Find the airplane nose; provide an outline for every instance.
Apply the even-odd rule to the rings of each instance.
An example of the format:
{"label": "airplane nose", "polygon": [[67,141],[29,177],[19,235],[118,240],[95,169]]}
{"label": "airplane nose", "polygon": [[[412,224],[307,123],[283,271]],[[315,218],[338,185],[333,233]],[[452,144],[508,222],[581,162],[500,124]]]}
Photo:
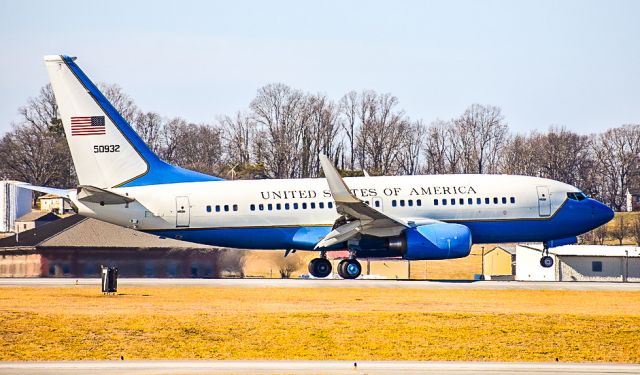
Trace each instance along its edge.
{"label": "airplane nose", "polygon": [[614,218],[614,211],[610,208],[604,204],[596,200],[592,200],[592,211],[593,217],[600,225],[604,224],[608,222]]}

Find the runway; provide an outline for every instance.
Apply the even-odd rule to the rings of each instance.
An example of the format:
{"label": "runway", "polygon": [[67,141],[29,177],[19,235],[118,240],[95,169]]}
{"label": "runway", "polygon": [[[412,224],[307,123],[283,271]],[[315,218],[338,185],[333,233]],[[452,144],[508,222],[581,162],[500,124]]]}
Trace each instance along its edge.
{"label": "runway", "polygon": [[360,362],[340,361],[81,361],[75,362],[0,362],[0,374],[31,375],[49,375],[61,373],[75,375],[102,373],[115,374],[283,374],[324,374],[328,375],[391,374],[416,375],[428,372],[448,375],[469,374],[483,374],[487,375],[508,374],[640,374],[640,365],[555,363],[516,363],[494,362],[413,362],[391,361],[364,361]]}
{"label": "runway", "polygon": [[[363,280],[319,279],[176,279],[154,278],[118,278],[118,288],[135,287],[190,287],[245,288],[390,288],[413,289],[467,289],[490,290],[562,290],[585,291],[640,291],[640,283],[600,282],[541,282],[519,281],[429,281],[407,280],[383,280],[375,279]],[[0,280],[0,287],[60,287],[99,286],[101,281],[97,278],[78,279],[64,278],[8,278]]]}

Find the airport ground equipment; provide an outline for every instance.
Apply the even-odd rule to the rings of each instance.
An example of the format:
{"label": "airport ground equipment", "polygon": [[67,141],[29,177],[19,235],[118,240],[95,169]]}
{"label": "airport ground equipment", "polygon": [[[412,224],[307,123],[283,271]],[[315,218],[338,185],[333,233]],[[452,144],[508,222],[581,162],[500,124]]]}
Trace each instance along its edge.
{"label": "airport ground equipment", "polygon": [[101,284],[102,288],[102,293],[106,294],[115,293],[117,292],[117,285],[118,269],[115,267],[105,266],[101,266],[101,270],[102,282]]}

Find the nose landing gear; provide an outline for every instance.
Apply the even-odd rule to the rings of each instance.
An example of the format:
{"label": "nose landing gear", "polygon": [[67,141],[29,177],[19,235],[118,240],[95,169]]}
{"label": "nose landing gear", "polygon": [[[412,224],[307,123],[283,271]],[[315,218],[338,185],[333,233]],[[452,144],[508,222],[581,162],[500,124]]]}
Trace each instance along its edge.
{"label": "nose landing gear", "polygon": [[550,256],[549,255],[549,250],[548,246],[545,242],[543,246],[542,256],[540,260],[540,265],[545,268],[549,268],[553,266],[554,265],[554,261],[552,257]]}

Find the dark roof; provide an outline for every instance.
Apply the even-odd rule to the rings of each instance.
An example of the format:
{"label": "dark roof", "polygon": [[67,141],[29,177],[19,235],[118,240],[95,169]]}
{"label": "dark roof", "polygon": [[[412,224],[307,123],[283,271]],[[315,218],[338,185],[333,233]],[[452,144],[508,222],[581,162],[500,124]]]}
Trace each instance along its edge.
{"label": "dark roof", "polygon": [[76,215],[72,215],[66,218],[58,220],[24,232],[20,233],[16,243],[16,236],[0,239],[0,248],[21,247],[56,248],[129,248],[200,249],[214,249],[214,247],[166,238],[161,238],[157,236],[97,220]]}
{"label": "dark roof", "polygon": [[60,219],[60,217],[51,212],[37,211],[32,211],[16,219],[16,222],[23,222],[44,221],[52,221]]}
{"label": "dark roof", "polygon": [[27,246],[35,246],[47,239],[63,231],[73,225],[85,219],[85,218],[79,215],[72,215],[72,216],[51,222],[33,229],[22,232],[18,236],[18,241],[16,241],[16,235],[6,238],[0,239],[0,248],[6,247]]}

